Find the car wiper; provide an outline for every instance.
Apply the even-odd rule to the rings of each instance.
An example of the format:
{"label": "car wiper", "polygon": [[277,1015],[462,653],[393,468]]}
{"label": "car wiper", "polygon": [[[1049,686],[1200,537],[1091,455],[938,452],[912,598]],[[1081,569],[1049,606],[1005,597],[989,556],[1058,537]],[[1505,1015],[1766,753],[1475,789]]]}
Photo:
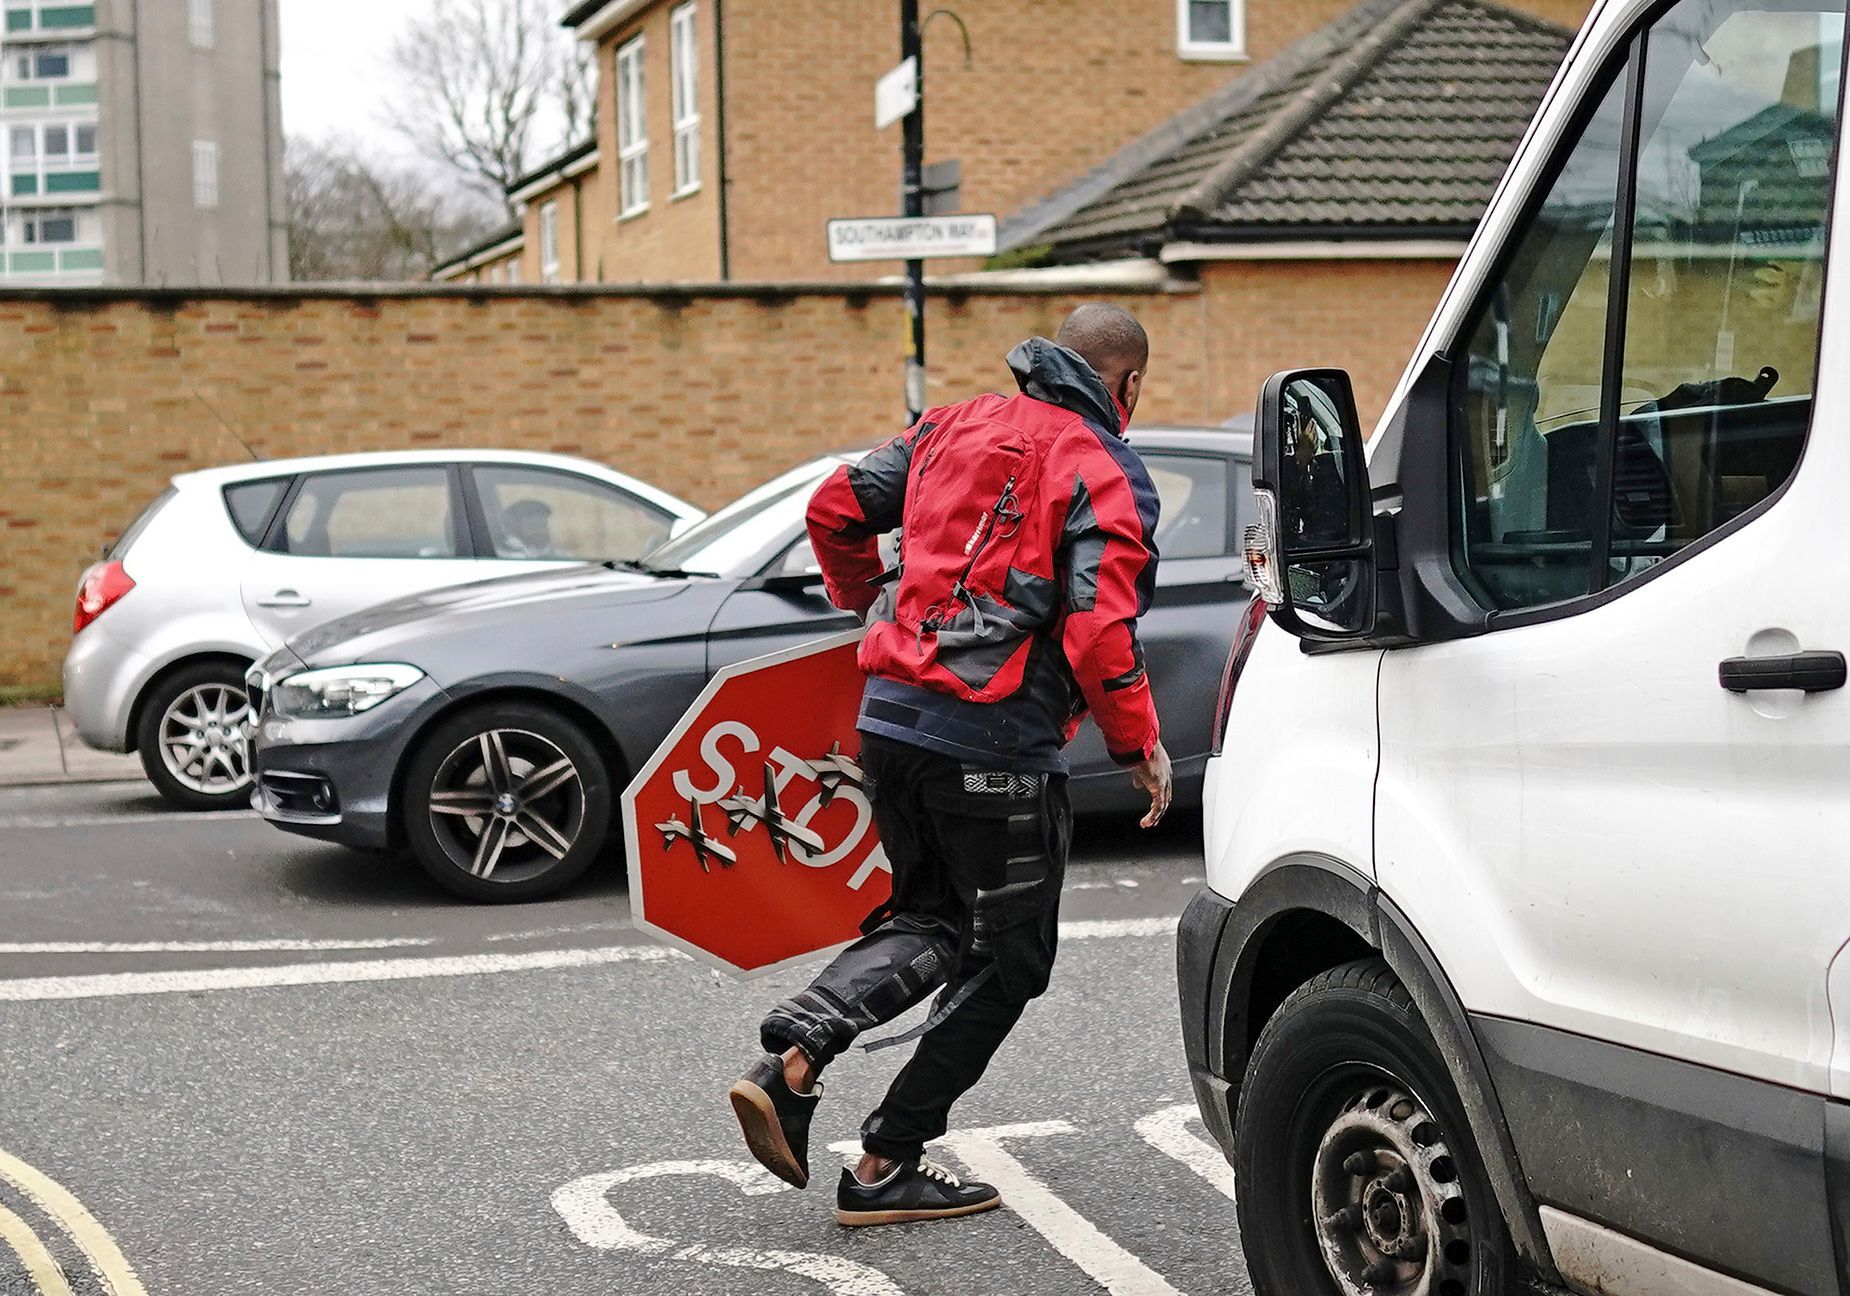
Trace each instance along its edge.
{"label": "car wiper", "polygon": [[639,560],[624,559],[622,560],[608,560],[602,564],[608,569],[628,571],[668,579],[682,579],[696,577],[717,577],[720,573],[700,571],[690,571],[682,569],[657,567]]}

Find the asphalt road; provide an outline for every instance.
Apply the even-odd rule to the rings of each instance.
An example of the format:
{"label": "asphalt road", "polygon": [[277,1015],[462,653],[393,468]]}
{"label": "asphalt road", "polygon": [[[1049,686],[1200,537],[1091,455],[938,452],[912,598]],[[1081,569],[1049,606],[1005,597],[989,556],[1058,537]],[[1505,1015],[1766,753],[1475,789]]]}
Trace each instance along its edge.
{"label": "asphalt road", "polygon": [[[1172,924],[1199,880],[1199,825],[1185,819],[1154,835],[1082,823],[1055,980],[958,1113],[944,1159],[1001,1183],[1012,1208],[959,1222],[848,1232],[831,1219],[834,1155],[818,1148],[809,1191],[786,1190],[750,1163],[722,1094],[755,1051],[755,1021],[802,973],[736,984],[649,943],[629,928],[626,891],[615,867],[564,900],[508,909],[449,901],[405,865],[289,839],[250,816],[174,816],[133,784],[0,791],[0,1296],[183,1296],[243,1293],[699,1293],[717,1296],[1119,1293],[1125,1296],[1246,1292],[1225,1167],[1192,1116],[1175,1011]],[[831,1070],[817,1140],[849,1140],[907,1050],[848,1057]]]}

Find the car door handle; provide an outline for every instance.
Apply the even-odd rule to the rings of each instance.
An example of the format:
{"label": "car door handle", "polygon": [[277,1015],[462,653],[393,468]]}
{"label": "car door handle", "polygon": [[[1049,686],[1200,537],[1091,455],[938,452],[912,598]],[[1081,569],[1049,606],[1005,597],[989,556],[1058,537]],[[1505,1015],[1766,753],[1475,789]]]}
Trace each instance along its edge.
{"label": "car door handle", "polygon": [[259,598],[257,602],[259,606],[270,608],[304,608],[312,605],[312,600],[293,589],[281,589],[266,598]]}
{"label": "car door handle", "polygon": [[1844,653],[1833,651],[1807,651],[1789,655],[1730,658],[1719,663],[1720,685],[1728,691],[1738,693],[1766,690],[1796,690],[1812,693],[1834,690],[1845,687],[1848,671]]}

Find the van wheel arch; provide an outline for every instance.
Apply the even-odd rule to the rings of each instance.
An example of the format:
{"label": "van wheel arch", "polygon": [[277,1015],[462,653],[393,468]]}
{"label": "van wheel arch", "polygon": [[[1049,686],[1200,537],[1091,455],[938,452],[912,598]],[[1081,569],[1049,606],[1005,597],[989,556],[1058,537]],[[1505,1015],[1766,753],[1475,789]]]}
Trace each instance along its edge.
{"label": "van wheel arch", "polygon": [[1547,1281],[1560,1281],[1491,1078],[1462,1004],[1431,949],[1405,914],[1365,874],[1332,857],[1304,854],[1283,858],[1264,871],[1235,903],[1215,955],[1208,1008],[1209,1055],[1226,1081],[1223,1129],[1230,1132],[1252,1046],[1272,1013],[1296,988],[1332,968],[1378,953],[1402,982],[1445,1057],[1518,1256]]}

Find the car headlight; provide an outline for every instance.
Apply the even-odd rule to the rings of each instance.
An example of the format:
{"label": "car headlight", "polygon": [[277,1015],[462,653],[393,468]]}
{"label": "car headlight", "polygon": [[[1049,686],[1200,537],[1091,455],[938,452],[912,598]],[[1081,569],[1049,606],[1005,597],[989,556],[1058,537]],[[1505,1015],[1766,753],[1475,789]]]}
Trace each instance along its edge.
{"label": "car headlight", "polygon": [[372,708],[422,679],[425,673],[413,666],[395,663],[377,664],[366,663],[309,670],[289,677],[270,686],[270,706],[277,715],[292,718],[334,718],[354,716]]}

